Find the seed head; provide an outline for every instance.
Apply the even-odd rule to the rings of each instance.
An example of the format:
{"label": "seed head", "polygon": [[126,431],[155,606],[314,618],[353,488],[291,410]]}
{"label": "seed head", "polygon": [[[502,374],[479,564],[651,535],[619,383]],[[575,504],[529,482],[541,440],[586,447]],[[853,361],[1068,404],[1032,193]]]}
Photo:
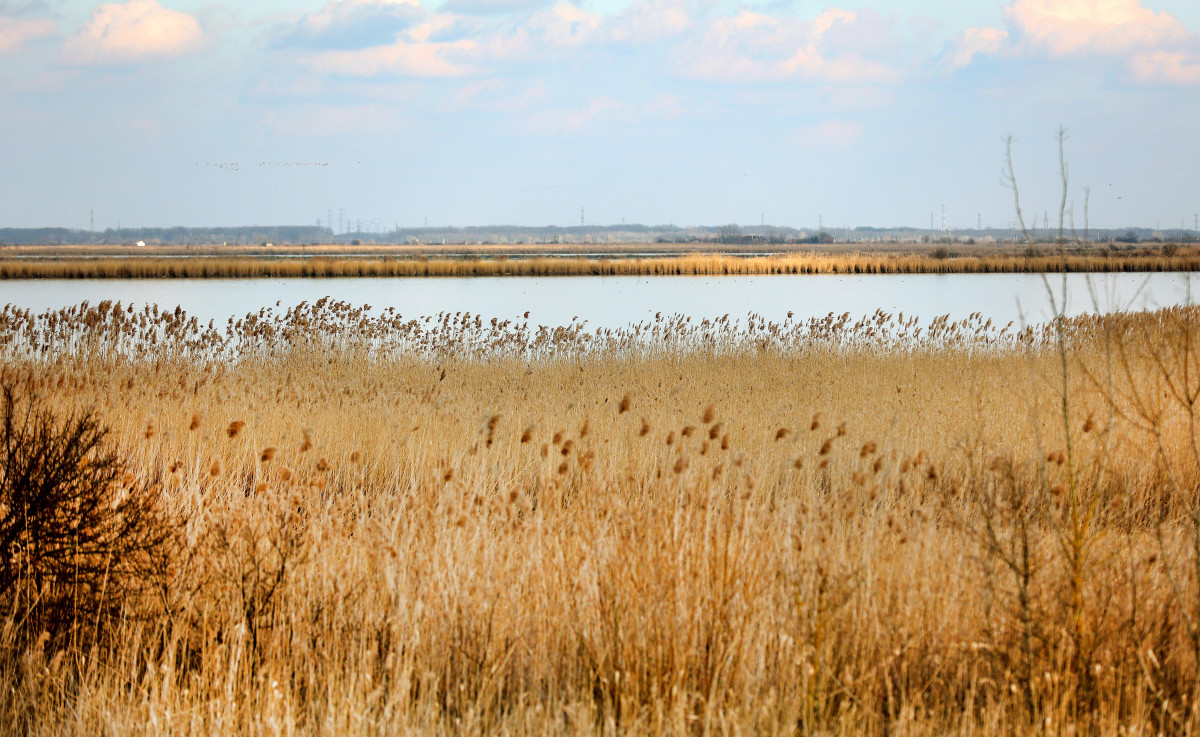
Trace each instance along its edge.
{"label": "seed head", "polygon": [[239,420],[231,422],[227,428],[228,437],[232,438],[237,436],[243,429],[246,423]]}

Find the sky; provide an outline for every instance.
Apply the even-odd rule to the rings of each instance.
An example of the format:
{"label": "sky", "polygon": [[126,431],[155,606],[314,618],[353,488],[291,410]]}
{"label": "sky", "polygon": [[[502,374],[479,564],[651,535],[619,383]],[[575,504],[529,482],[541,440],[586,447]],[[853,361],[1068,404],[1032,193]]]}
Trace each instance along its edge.
{"label": "sky", "polygon": [[0,0],[0,227],[309,224],[362,220],[363,227],[579,224],[619,224],[849,226],[940,226],[943,206],[951,227],[1007,226],[1015,219],[1012,193],[1001,180],[1008,135],[1025,217],[1056,220],[1061,189],[1055,131],[1065,125],[1069,218],[1096,227],[1193,227],[1200,203],[1200,2],[1193,0],[877,0],[818,2],[799,0],[150,0],[98,3],[59,0]]}

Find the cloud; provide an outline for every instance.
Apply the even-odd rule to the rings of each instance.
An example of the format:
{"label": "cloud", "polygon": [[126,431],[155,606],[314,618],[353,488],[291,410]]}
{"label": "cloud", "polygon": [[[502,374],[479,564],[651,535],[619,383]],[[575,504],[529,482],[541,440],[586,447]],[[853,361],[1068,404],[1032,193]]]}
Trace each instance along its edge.
{"label": "cloud", "polygon": [[450,0],[439,7],[440,11],[466,14],[481,15],[508,13],[544,7],[549,4],[551,0]]}
{"label": "cloud", "polygon": [[598,126],[592,125],[600,118],[604,118],[610,124],[614,118],[626,123],[638,113],[619,100],[603,95],[588,99],[586,107],[573,109],[557,109],[545,111],[526,118],[526,124],[531,131],[545,135],[566,135],[590,132]]}
{"label": "cloud", "polygon": [[1020,42],[1029,48],[1054,56],[1081,54],[1120,54],[1182,40],[1188,36],[1185,26],[1177,19],[1165,12],[1157,13],[1142,6],[1140,0],[1016,0],[1004,10],[1006,20],[1015,30]]}
{"label": "cloud", "polygon": [[0,16],[0,56],[19,52],[27,42],[52,36],[58,31],[54,21],[46,18],[33,18],[25,19],[4,16]]}
{"label": "cloud", "polygon": [[983,27],[981,28],[969,28],[949,41],[940,63],[943,69],[951,71],[966,67],[977,54],[995,54],[1003,49],[1009,37],[1009,33],[1005,29]]}
{"label": "cloud", "polygon": [[[839,26],[853,26],[861,21],[858,13],[832,7],[811,21],[780,18],[749,10],[713,20],[701,35],[686,46],[678,59],[681,71],[686,76],[701,79],[730,82],[758,82],[794,79],[853,84],[887,83],[896,80],[899,74],[884,63],[871,59],[855,50],[845,50],[827,40],[834,30],[843,30]],[[838,34],[851,39],[854,33]]]}
{"label": "cloud", "polygon": [[693,23],[683,2],[676,0],[640,0],[630,5],[620,13],[605,22],[605,39],[617,42],[648,42],[667,37],[677,36],[692,27]]}
{"label": "cloud", "polygon": [[399,33],[391,43],[363,49],[322,52],[310,58],[309,65],[314,71],[350,76],[372,76],[382,74],[416,77],[458,77],[478,73],[480,69],[473,63],[478,54],[479,42],[456,31],[457,17],[451,14],[430,14],[418,23]]}
{"label": "cloud", "polygon": [[513,85],[501,79],[487,79],[468,83],[453,94],[448,102],[448,108],[453,111],[506,112],[511,113],[525,110],[543,100],[547,93],[547,86],[539,80],[520,90],[512,90]]}
{"label": "cloud", "polygon": [[971,28],[950,41],[940,61],[941,68],[951,71],[966,67],[979,54],[1039,58],[1108,58],[1125,65],[1129,79],[1139,83],[1188,85],[1200,83],[1200,41],[1176,18],[1167,12],[1157,12],[1143,6],[1141,0],[1015,0],[1003,9],[1007,28]]}
{"label": "cloud", "polygon": [[1137,81],[1147,84],[1185,85],[1200,85],[1200,55],[1178,52],[1156,51],[1136,55],[1130,62],[1130,72]]}
{"label": "cloud", "polygon": [[128,2],[105,4],[97,8],[81,32],[67,41],[64,48],[66,59],[78,64],[136,64],[172,58],[193,52],[204,46],[206,40],[204,33],[196,19],[188,14],[163,8],[156,0],[129,0]]}
{"label": "cloud", "polygon": [[536,54],[540,49],[549,48],[578,47],[595,38],[595,32],[603,20],[602,16],[588,12],[568,2],[559,2],[551,7],[534,13],[519,21],[509,30],[496,35],[489,47],[491,52],[500,57],[508,57]]}
{"label": "cloud", "polygon": [[389,44],[402,31],[427,16],[428,12],[414,0],[333,0],[315,12],[306,14],[280,34],[276,45],[320,49],[358,49]]}

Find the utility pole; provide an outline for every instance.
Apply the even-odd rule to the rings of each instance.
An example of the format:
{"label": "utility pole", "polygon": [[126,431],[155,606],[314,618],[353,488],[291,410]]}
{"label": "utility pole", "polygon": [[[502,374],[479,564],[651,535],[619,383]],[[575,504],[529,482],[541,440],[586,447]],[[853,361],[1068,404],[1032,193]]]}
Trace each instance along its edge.
{"label": "utility pole", "polygon": [[339,227],[338,229],[339,233],[344,233],[344,213],[343,208],[339,208]]}
{"label": "utility pole", "polygon": [[582,206],[581,205],[580,226],[581,228],[585,227],[584,207]]}
{"label": "utility pole", "polygon": [[977,213],[977,230],[982,231],[982,217],[981,213]]}

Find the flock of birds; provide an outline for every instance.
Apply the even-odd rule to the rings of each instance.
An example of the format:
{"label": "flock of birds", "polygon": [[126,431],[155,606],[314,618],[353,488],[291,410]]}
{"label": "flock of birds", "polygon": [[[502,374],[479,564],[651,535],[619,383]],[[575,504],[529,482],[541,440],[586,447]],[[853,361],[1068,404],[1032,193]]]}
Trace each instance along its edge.
{"label": "flock of birds", "polygon": [[[263,161],[258,163],[258,167],[328,167],[330,162],[273,162]],[[238,162],[196,162],[194,166],[199,166],[215,168],[236,172],[241,170],[242,163]]]}

